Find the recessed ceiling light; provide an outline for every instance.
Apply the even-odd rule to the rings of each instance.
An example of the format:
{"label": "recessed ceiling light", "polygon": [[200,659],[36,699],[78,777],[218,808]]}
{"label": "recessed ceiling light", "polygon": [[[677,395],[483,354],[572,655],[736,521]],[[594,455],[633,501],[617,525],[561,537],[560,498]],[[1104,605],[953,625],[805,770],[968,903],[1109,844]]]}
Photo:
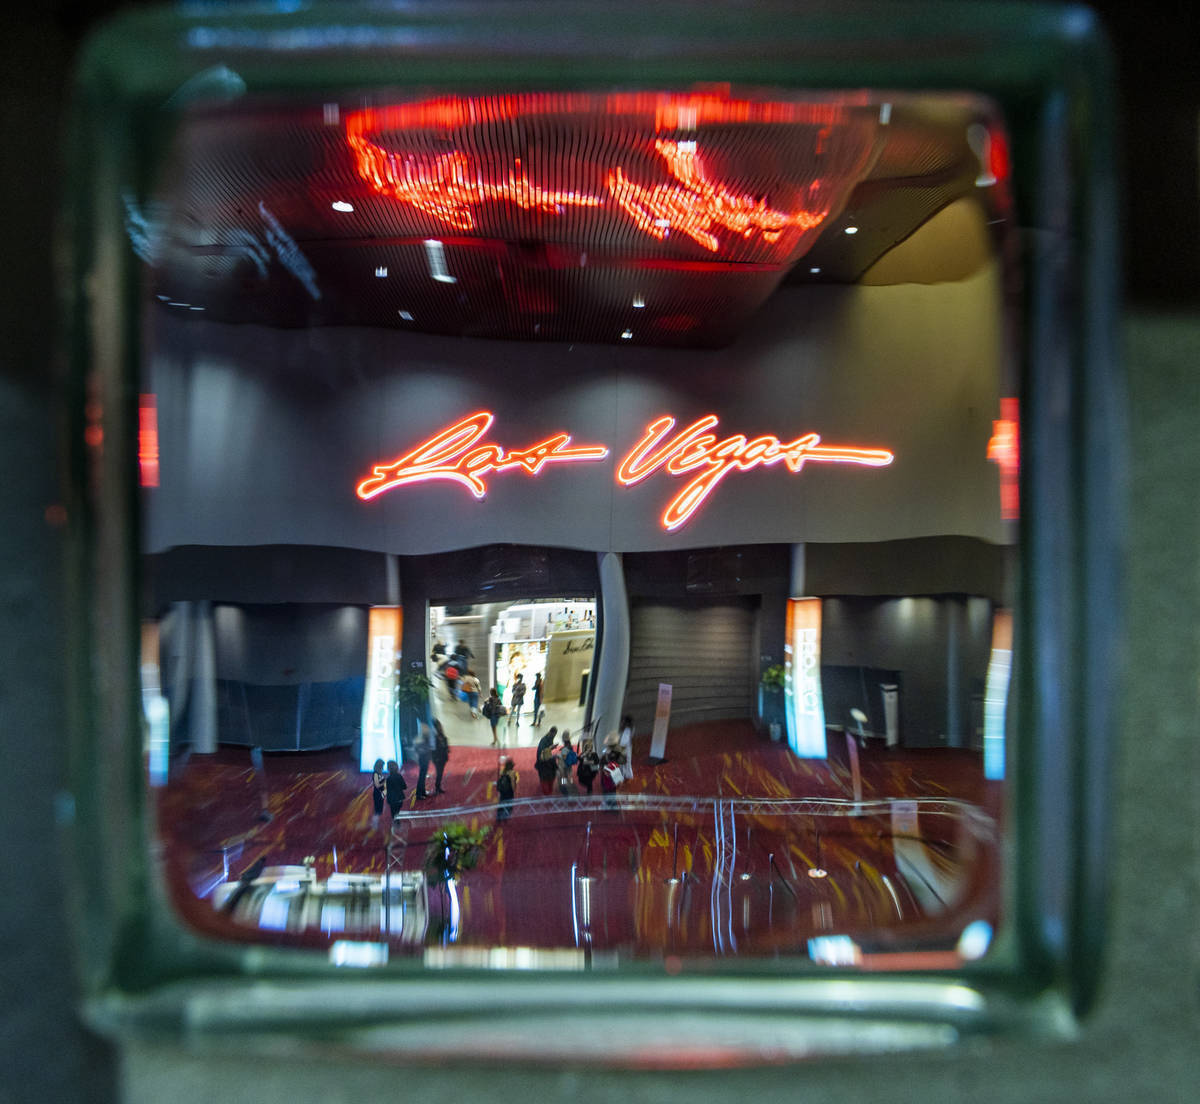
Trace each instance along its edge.
{"label": "recessed ceiling light", "polygon": [[413,315],[406,310],[401,310],[398,312],[400,319],[407,321],[413,321]]}
{"label": "recessed ceiling light", "polygon": [[810,267],[810,273],[815,275],[821,273],[821,268],[818,266]]}
{"label": "recessed ceiling light", "polygon": [[346,201],[340,200],[333,201],[331,205],[334,210],[345,213],[353,212],[354,208],[352,204]]}
{"label": "recessed ceiling light", "polygon": [[375,267],[375,276],[378,278],[384,278],[388,276],[388,267],[381,265]]}
{"label": "recessed ceiling light", "polygon": [[632,338],[633,334],[632,330],[626,328],[621,334],[621,338],[626,340]]}
{"label": "recessed ceiling light", "polygon": [[854,225],[851,225],[844,228],[844,233],[851,235],[858,233],[858,227]]}
{"label": "recessed ceiling light", "polygon": [[641,309],[645,307],[645,301],[643,297],[639,295],[634,298],[631,305],[636,309]]}
{"label": "recessed ceiling light", "polygon": [[440,240],[430,239],[424,242],[431,278],[437,282],[450,283],[455,283],[457,278],[449,273],[445,264],[444,244]]}

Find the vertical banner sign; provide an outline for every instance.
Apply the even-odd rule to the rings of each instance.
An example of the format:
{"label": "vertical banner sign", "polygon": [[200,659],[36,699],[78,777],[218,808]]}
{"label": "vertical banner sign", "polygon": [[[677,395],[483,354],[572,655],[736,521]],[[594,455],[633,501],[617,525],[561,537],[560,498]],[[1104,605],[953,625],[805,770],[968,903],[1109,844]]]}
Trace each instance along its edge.
{"label": "vertical banner sign", "polygon": [[673,688],[672,684],[660,683],[659,688],[650,751],[650,759],[665,760],[665,750],[671,705]]}
{"label": "vertical banner sign", "polygon": [[1011,610],[996,609],[993,616],[992,644],[985,685],[984,718],[984,771],[986,780],[1002,780],[1005,774],[1005,719],[1011,668],[1013,624]]}
{"label": "vertical banner sign", "polygon": [[821,680],[820,641],[821,629],[821,601],[817,598],[793,598],[788,601],[785,647],[785,710],[789,746],[799,756],[805,758],[826,758],[827,751]]}
{"label": "vertical banner sign", "polygon": [[169,747],[169,707],[166,698],[162,695],[159,660],[160,650],[160,636],[158,623],[146,621],[141,625],[141,662],[140,666],[143,709],[146,721],[146,742],[145,746],[150,784],[156,787],[165,785],[168,779]]}
{"label": "vertical banner sign", "polygon": [[396,686],[402,616],[401,607],[381,606],[369,610],[367,671],[363,705],[360,771],[371,771],[376,758],[402,762],[400,744],[397,738]]}

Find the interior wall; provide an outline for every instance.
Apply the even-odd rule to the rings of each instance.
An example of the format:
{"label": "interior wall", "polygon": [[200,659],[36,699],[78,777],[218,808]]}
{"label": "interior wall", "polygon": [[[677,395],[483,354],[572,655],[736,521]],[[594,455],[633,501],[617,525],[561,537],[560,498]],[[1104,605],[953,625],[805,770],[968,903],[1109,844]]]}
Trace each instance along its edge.
{"label": "interior wall", "polygon": [[[342,546],[405,554],[432,553],[492,542],[527,542],[605,552],[716,546],[736,532],[741,543],[868,541],[951,534],[1000,543],[1010,538],[1000,520],[997,467],[986,455],[1001,392],[1003,315],[998,273],[994,263],[959,282],[885,287],[787,287],[769,301],[728,348],[691,350],[452,339],[414,333],[345,327],[300,331],[196,322],[149,311],[150,378],[144,385],[157,394],[161,486],[145,491],[147,549],[156,553],[181,545],[305,544]],[[728,473],[682,527],[668,532],[659,519],[690,479],[658,471],[632,486],[619,485],[615,468],[656,419],[670,414],[679,430],[711,412],[719,418],[716,435],[774,435],[785,441],[815,431],[826,444],[890,449],[896,460],[886,468],[811,462],[795,473],[782,465]],[[363,502],[354,491],[362,480],[475,411],[491,411],[496,419],[479,440],[520,449],[565,431],[574,446],[607,447],[604,460],[547,464],[535,477],[524,471],[489,472],[482,497],[446,479],[408,483]]]}
{"label": "interior wall", "polygon": [[[753,718],[755,706],[754,691],[757,675],[754,633],[758,602],[750,598],[694,599],[679,601],[633,600],[631,612],[631,655],[625,709],[634,719],[636,731],[646,733],[652,728],[660,683],[672,684],[671,719],[672,727],[712,720]],[[621,718],[605,718],[600,722],[605,731],[615,728]]]}
{"label": "interior wall", "polygon": [[[991,644],[991,621],[985,599],[957,596],[880,599],[852,597],[825,598],[822,603],[822,666],[881,668],[898,672],[899,685],[900,741],[906,747],[971,746],[975,735],[972,730],[972,695],[982,695]],[[847,716],[830,716],[827,703],[827,722],[838,724],[850,723]]]}

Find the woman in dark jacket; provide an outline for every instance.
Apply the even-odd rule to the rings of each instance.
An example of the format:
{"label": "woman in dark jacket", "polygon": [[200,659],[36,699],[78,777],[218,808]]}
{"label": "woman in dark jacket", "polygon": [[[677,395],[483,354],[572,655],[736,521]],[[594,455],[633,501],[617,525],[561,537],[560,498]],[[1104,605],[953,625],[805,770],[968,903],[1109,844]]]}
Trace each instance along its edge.
{"label": "woman in dark jacket", "polygon": [[596,754],[593,740],[587,740],[583,742],[582,749],[576,771],[577,780],[585,789],[589,796],[593,794],[594,781],[600,769],[599,759]]}
{"label": "woman in dark jacket", "polygon": [[552,726],[546,734],[538,743],[536,752],[535,767],[539,780],[542,793],[547,796],[552,795],[555,780],[558,774],[558,765],[554,754],[555,750],[554,741],[558,731],[556,726]]}
{"label": "woman in dark jacket", "polygon": [[488,698],[483,705],[481,712],[489,721],[492,733],[492,747],[500,746],[497,733],[497,725],[506,712],[496,688],[492,687]]}
{"label": "woman in dark jacket", "polygon": [[435,794],[444,794],[442,783],[444,771],[449,758],[450,748],[447,737],[440,720],[435,718],[433,722],[434,736],[434,744],[432,752],[432,759],[435,769]]}
{"label": "woman in dark jacket", "polygon": [[393,819],[400,813],[404,799],[407,785],[396,761],[388,761],[387,766],[386,789],[386,797]]}
{"label": "woman in dark jacket", "polygon": [[372,788],[374,815],[373,824],[377,823],[379,818],[382,814],[385,800],[386,774],[384,760],[378,759],[374,762],[372,777]]}
{"label": "woman in dark jacket", "polygon": [[511,757],[504,759],[497,782],[498,801],[497,822],[506,821],[511,814],[510,806],[515,797],[518,777],[515,768],[514,760]]}

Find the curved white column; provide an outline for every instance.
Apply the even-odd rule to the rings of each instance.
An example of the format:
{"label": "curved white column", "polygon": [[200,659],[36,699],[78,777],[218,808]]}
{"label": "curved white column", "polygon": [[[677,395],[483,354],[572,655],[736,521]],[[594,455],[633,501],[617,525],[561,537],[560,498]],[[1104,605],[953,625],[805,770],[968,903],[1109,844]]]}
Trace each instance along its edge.
{"label": "curved white column", "polygon": [[629,668],[631,640],[629,605],[621,553],[599,552],[598,559],[603,638],[594,676],[595,686],[592,717],[600,722],[594,732],[598,742],[607,733],[618,728],[625,695]]}

